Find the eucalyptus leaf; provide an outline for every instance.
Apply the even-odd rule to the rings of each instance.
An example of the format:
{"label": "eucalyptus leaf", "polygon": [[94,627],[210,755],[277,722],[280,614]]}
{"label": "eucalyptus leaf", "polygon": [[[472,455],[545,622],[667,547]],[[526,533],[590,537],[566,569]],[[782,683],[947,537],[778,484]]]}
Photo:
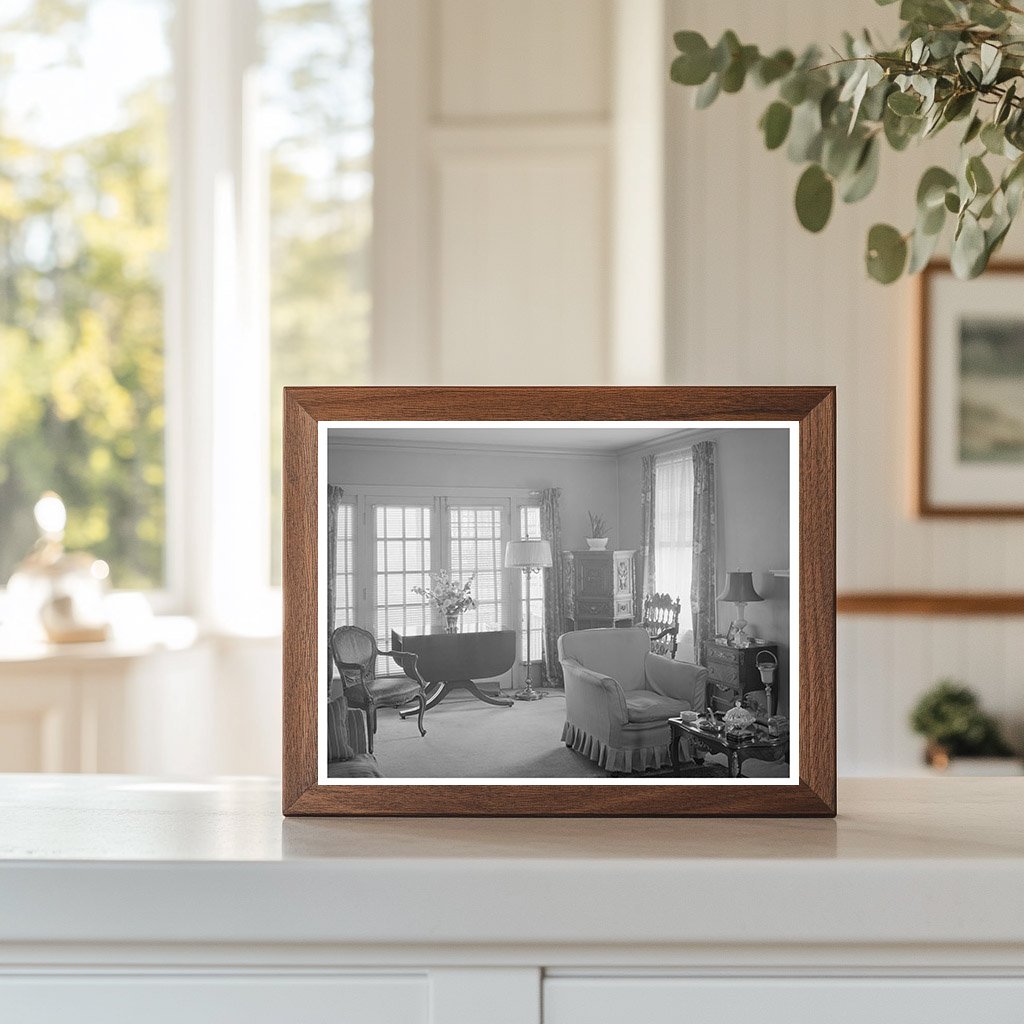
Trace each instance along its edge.
{"label": "eucalyptus leaf", "polygon": [[844,186],[841,196],[845,203],[855,203],[866,197],[874,187],[877,181],[880,165],[879,152],[880,148],[877,137],[871,137],[864,144],[859,159],[852,175]]}
{"label": "eucalyptus leaf", "polygon": [[1002,49],[990,42],[989,40],[981,44],[979,53],[982,72],[981,84],[985,86],[993,84],[995,81],[1002,63]]}
{"label": "eucalyptus leaf", "polygon": [[797,163],[814,160],[820,157],[822,146],[822,126],[818,104],[812,101],[806,101],[794,110],[788,138],[787,155],[791,161]]}
{"label": "eucalyptus leaf", "polygon": [[987,2],[974,2],[970,4],[968,15],[971,21],[990,29],[999,30],[1006,27],[1008,20],[1005,14]]}
{"label": "eucalyptus leaf", "polygon": [[721,89],[720,82],[720,77],[717,73],[713,73],[705,83],[699,87],[695,94],[694,103],[696,109],[705,109],[711,105],[719,94]]}
{"label": "eucalyptus leaf", "polygon": [[741,48],[740,40],[732,30],[726,30],[721,37],[711,53],[711,70],[720,74],[730,66],[734,58]]}
{"label": "eucalyptus leaf", "polygon": [[762,57],[753,70],[753,78],[760,86],[765,87],[782,78],[790,72],[795,64],[795,58],[792,52],[782,48],[770,56]]}
{"label": "eucalyptus leaf", "polygon": [[982,128],[980,134],[980,139],[988,152],[994,155],[1003,155],[1006,141],[1004,129],[998,124],[988,122]]}
{"label": "eucalyptus leaf", "polygon": [[808,231],[817,232],[824,228],[830,218],[834,196],[834,188],[831,180],[818,164],[810,164],[799,179],[795,195],[795,206],[799,221]]}
{"label": "eucalyptus leaf", "polygon": [[870,277],[883,284],[888,284],[898,279],[902,274],[907,261],[907,246],[906,241],[897,229],[888,224],[876,224],[869,231],[867,241],[866,266]]}
{"label": "eucalyptus leaf", "polygon": [[926,170],[919,182],[916,199],[919,210],[926,212],[933,208],[944,204],[946,193],[950,187],[956,184],[957,178],[944,168],[933,166]]}
{"label": "eucalyptus leaf", "polygon": [[888,106],[893,113],[900,116],[916,114],[920,107],[920,99],[915,95],[905,92],[895,91],[888,96]]}
{"label": "eucalyptus leaf", "polygon": [[766,110],[762,116],[760,124],[764,133],[766,149],[773,150],[779,148],[784,142],[789,131],[793,112],[790,106],[780,101],[774,101]]}
{"label": "eucalyptus leaf", "polygon": [[913,274],[917,273],[926,266],[934,254],[941,236],[941,232],[927,233],[919,227],[914,232],[911,238],[909,261],[906,272]]}
{"label": "eucalyptus leaf", "polygon": [[976,276],[976,267],[984,260],[986,252],[985,234],[979,222],[968,210],[963,214],[960,225],[954,239],[951,254],[951,267],[957,277],[965,280]]}
{"label": "eucalyptus leaf", "polygon": [[961,142],[961,146],[966,146],[976,138],[980,133],[983,123],[976,115],[970,122]]}
{"label": "eucalyptus leaf", "polygon": [[993,119],[995,123],[1000,124],[1007,120],[1013,109],[1012,105],[1016,95],[1016,83],[1010,83],[1004,92],[996,107]]}
{"label": "eucalyptus leaf", "polygon": [[994,183],[991,175],[980,156],[973,156],[968,161],[966,169],[966,176],[968,181],[974,189],[976,194],[982,194],[986,195],[992,192],[994,188]]}

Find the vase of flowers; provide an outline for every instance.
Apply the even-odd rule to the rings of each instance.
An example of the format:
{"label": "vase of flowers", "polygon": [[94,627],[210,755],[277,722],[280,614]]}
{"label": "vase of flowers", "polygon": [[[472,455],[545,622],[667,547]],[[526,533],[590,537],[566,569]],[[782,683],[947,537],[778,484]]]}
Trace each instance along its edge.
{"label": "vase of flowers", "polygon": [[461,584],[454,581],[446,569],[430,575],[430,586],[413,586],[413,592],[424,597],[435,606],[445,622],[445,633],[452,634],[459,632],[459,622],[461,615],[465,610],[475,607],[475,601],[470,592],[475,573],[470,576],[468,580]]}

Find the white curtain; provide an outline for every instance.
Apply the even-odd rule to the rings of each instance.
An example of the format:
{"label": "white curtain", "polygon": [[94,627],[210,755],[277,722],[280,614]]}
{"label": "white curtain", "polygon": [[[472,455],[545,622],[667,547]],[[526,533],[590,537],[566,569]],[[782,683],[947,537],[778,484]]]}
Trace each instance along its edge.
{"label": "white curtain", "polygon": [[681,601],[679,647],[677,657],[682,660],[693,661],[692,618],[690,605],[693,559],[693,462],[691,452],[687,450],[657,456],[654,486],[654,543],[655,557],[654,580],[655,590]]}

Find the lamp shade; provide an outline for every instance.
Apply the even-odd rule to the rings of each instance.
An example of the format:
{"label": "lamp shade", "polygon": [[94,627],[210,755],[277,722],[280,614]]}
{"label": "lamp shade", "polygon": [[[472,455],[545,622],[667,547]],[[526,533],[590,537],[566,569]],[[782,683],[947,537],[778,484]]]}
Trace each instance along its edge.
{"label": "lamp shade", "polygon": [[718,600],[727,603],[742,603],[759,602],[764,600],[755,590],[752,581],[752,573],[748,571],[733,571],[727,573],[727,584],[724,592],[718,596]]}
{"label": "lamp shade", "polygon": [[542,540],[515,540],[507,543],[504,564],[506,568],[536,568],[552,566],[552,555],[549,542]]}

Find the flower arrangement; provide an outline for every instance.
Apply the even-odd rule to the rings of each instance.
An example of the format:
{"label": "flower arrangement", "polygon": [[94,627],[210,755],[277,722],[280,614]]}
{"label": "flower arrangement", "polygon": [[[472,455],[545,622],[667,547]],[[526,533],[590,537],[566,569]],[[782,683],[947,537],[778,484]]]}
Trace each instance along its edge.
{"label": "flower arrangement", "polygon": [[606,522],[602,516],[588,511],[588,515],[590,522],[590,532],[589,536],[592,538],[603,538],[608,536]]}
{"label": "flower arrangement", "polygon": [[446,569],[430,575],[430,586],[413,586],[412,591],[433,603],[446,620],[446,632],[456,632],[459,617],[465,610],[475,607],[475,601],[471,593],[471,586],[476,574],[472,573],[468,580],[461,584],[455,582]]}

